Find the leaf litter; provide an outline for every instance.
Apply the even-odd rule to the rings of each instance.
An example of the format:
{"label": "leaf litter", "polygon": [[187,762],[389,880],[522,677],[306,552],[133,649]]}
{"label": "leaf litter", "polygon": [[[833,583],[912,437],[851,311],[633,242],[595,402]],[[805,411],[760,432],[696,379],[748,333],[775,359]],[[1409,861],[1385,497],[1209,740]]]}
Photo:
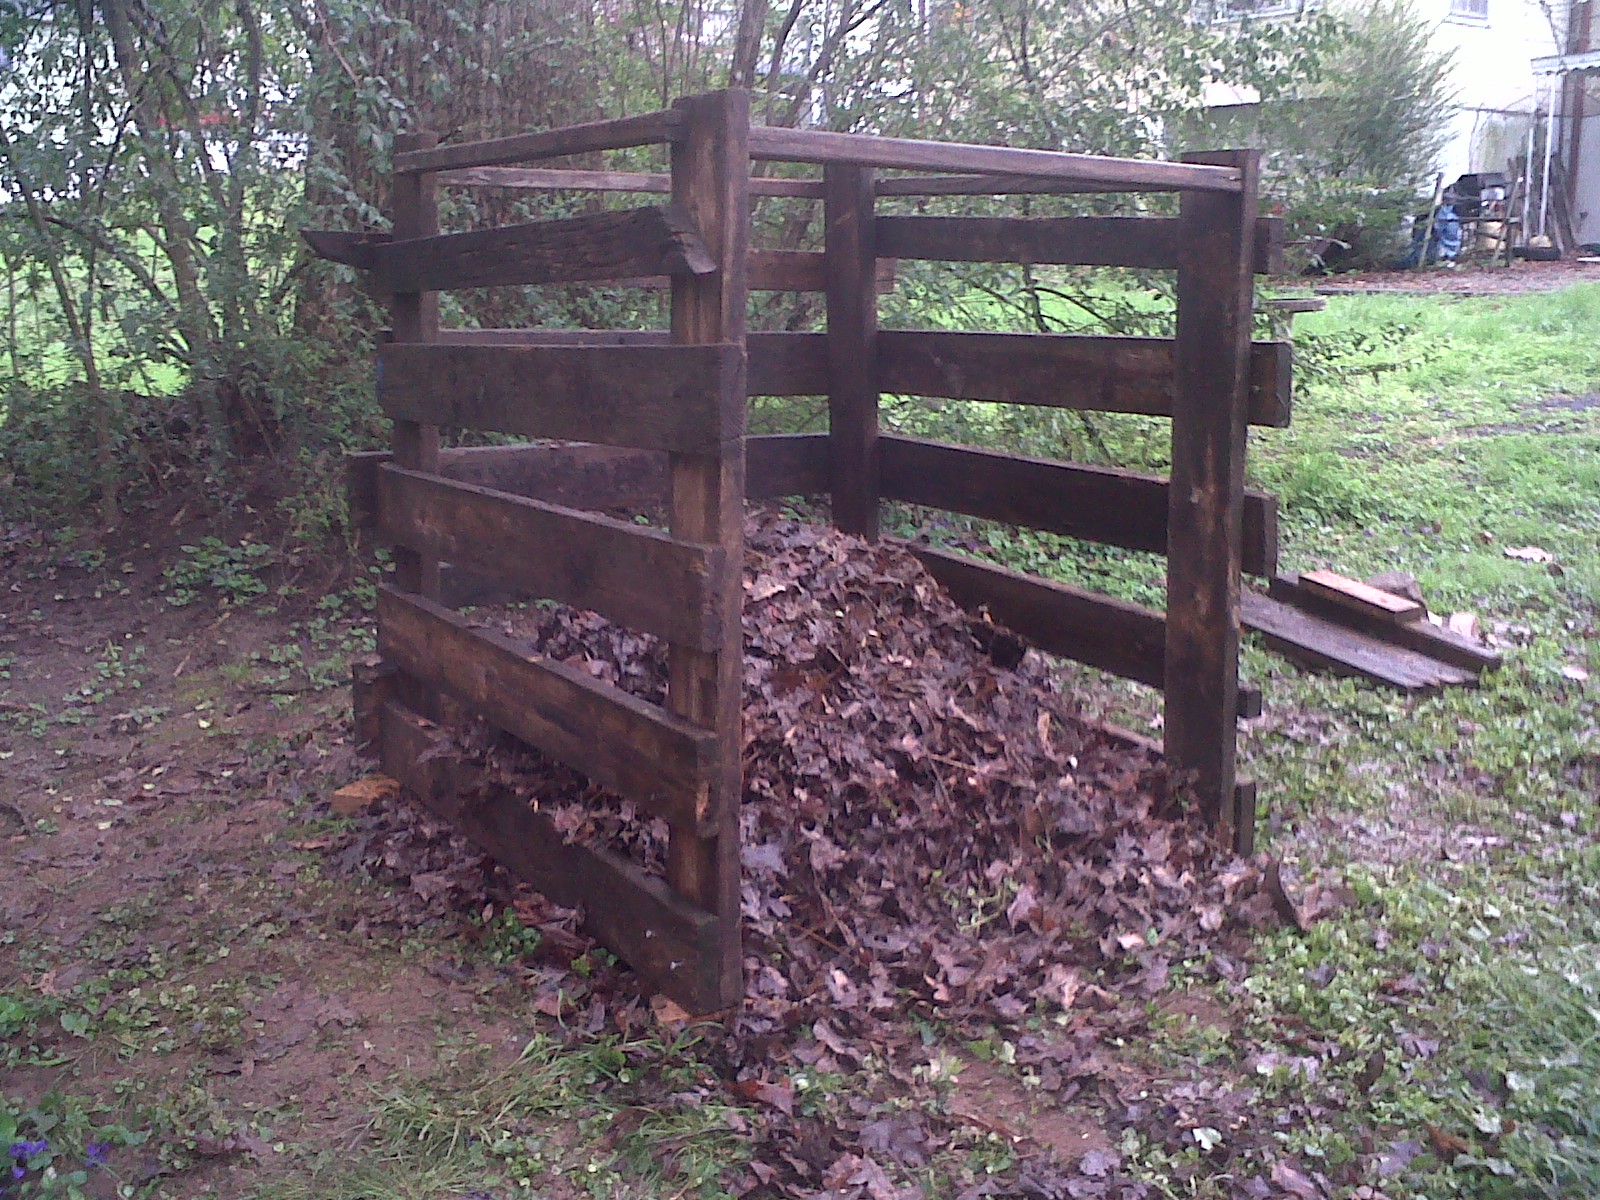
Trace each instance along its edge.
{"label": "leaf litter", "polygon": [[[731,1095],[760,1108],[754,1160],[728,1185],[734,1194],[882,1199],[920,1194],[898,1179],[951,1143],[957,1122],[856,1096],[825,1119],[802,1112],[791,1079],[797,1071],[846,1074],[873,1063],[908,1090],[925,1089],[930,1056],[913,1018],[970,1038],[1002,1031],[1048,1102],[1097,1101],[1122,1121],[1173,1145],[1190,1128],[1237,1130],[1246,1122],[1253,1091],[1193,1085],[1166,1105],[1118,1091],[1102,1043],[1141,1030],[1176,961],[1202,961],[1218,977],[1238,977],[1252,927],[1303,919],[1263,861],[1230,858],[1176,794],[1160,758],[1086,721],[1042,657],[1004,629],[955,605],[904,548],[862,540],[765,510],[746,520],[742,893],[746,1000],[713,1041]],[[525,979],[575,1031],[628,1030],[656,1019],[624,969],[594,968],[580,916],[516,885],[442,822],[406,804],[385,803],[357,821],[336,854],[345,866],[403,883],[389,917],[404,922],[506,908],[544,936]],[[569,770],[482,727],[455,731],[455,753],[479,765],[484,786],[514,789],[549,816],[568,841],[624,850],[657,872],[665,859],[665,826]],[[653,703],[666,697],[666,646],[565,605],[476,610],[474,620]],[[1067,1165],[1044,1152],[1021,1155],[1016,1171],[980,1182],[962,1196],[1133,1197],[1149,1193],[1117,1170],[1117,1156],[1096,1150]]]}

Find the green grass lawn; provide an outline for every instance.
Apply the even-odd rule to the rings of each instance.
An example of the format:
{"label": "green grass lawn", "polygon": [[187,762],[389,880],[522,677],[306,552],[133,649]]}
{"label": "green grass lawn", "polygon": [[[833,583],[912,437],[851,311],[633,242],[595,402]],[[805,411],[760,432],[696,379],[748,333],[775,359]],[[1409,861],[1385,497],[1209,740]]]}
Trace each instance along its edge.
{"label": "green grass lawn", "polygon": [[[1600,1196],[1600,406],[1600,284],[1509,298],[1341,297],[1297,325],[1302,353],[1293,427],[1252,433],[1251,475],[1281,497],[1284,570],[1411,571],[1436,613],[1473,612],[1506,659],[1480,686],[1423,699],[1295,668],[1246,638],[1242,675],[1263,687],[1268,711],[1243,729],[1241,768],[1261,785],[1260,850],[1283,861],[1293,886],[1320,888],[1340,901],[1310,929],[1268,932],[1222,984],[1212,962],[1175,965],[1165,994],[1133,1001],[1140,1032],[1099,1045],[1108,1086],[1135,1077],[1176,1114],[1159,1142],[1091,1088],[1072,1107],[1154,1197],[1230,1198],[1290,1162],[1344,1181],[1327,1196],[1377,1199]],[[26,1157],[25,1197],[102,1195],[70,1173],[95,1141],[113,1146],[121,1196],[285,1198],[714,1196],[749,1154],[762,1092],[730,1092],[716,1039],[644,1026],[621,1041],[555,1021],[514,965],[534,935],[510,920],[468,939],[446,925],[384,935],[354,922],[389,885],[351,882],[324,869],[325,796],[345,781],[308,764],[349,760],[338,655],[370,644],[356,589],[294,627],[273,625],[262,553],[208,538],[152,579],[159,605],[214,620],[202,634],[84,649],[68,664],[87,680],[60,714],[12,701],[4,761],[45,740],[88,790],[111,767],[74,759],[81,714],[101,702],[172,734],[174,768],[216,757],[217,776],[278,780],[195,791],[197,821],[251,805],[256,857],[217,873],[212,899],[173,907],[192,883],[129,874],[125,901],[95,918],[96,936],[60,944],[43,916],[0,937],[0,1144],[48,1134],[52,1146]],[[1018,1063],[1013,1036],[1051,1036],[1062,1018],[1035,1014],[986,1038],[907,1016],[916,1063],[867,1057],[847,1074],[795,1070],[786,1102],[821,1128],[859,1111],[932,1115],[957,1130],[947,1146],[903,1175],[938,1200],[992,1181],[994,1197],[1063,1194],[1022,1188],[1008,1127],[1043,1120],[1055,1102]],[[452,998],[404,1023],[318,1024],[315,1036],[339,1071],[392,1036],[394,1070],[339,1076],[350,1127],[317,1127],[299,1094],[240,1105],[210,1059],[243,1046],[250,1005],[325,958],[317,987],[351,987],[356,962],[401,997],[422,984]],[[1159,421],[1042,412],[1034,422],[992,406],[918,406],[896,399],[886,413],[919,432],[1162,469]],[[971,523],[1002,561],[1159,605],[1161,559]],[[1158,730],[1159,699],[1148,689],[1063,667],[1093,713]],[[1185,1103],[1256,1088],[1243,1125],[1191,1128]],[[53,815],[6,831],[36,856],[72,821],[71,798],[48,783]],[[77,549],[37,568],[49,582],[70,563],[102,571],[109,605],[136,567]],[[188,643],[224,645],[241,648],[210,682],[192,679]],[[263,716],[263,682],[300,689],[280,701],[295,723]],[[0,654],[0,702],[35,667]],[[1300,1175],[1284,1174],[1277,1195],[1323,1195]],[[47,1077],[53,1090],[26,1105],[12,1094]],[[264,722],[258,735],[230,730],[234,711]],[[118,796],[97,829],[130,821]],[[229,1176],[212,1159],[254,1153]],[[996,1124],[983,1094],[1011,1097]],[[1550,563],[1506,555],[1533,545]],[[57,967],[91,964],[75,983]],[[16,795],[14,821],[38,798]]]}
{"label": "green grass lawn", "polygon": [[[1237,1040],[1288,1060],[1319,1040],[1335,1047],[1312,1084],[1268,1075],[1267,1086],[1318,1094],[1320,1115],[1280,1134],[1286,1148],[1338,1161],[1393,1144],[1392,1174],[1380,1181],[1391,1196],[1583,1196],[1600,1194],[1600,857],[1596,844],[1600,743],[1600,285],[1503,298],[1339,297],[1296,330],[1312,347],[1397,339],[1361,356],[1374,370],[1300,378],[1292,428],[1252,433],[1251,476],[1281,497],[1283,569],[1329,567],[1356,578],[1391,569],[1416,575],[1434,612],[1473,612],[1502,646],[1506,665],[1478,687],[1418,700],[1365,683],[1302,672],[1251,643],[1242,673],[1264,685],[1269,711],[1242,738],[1243,770],[1258,779],[1263,797],[1261,847],[1301,869],[1350,886],[1356,902],[1309,932],[1269,937],[1243,986],[1250,1014]],[[994,534],[1000,556],[1145,601],[1159,601],[1160,560],[1096,548],[1062,562],[1060,541]],[[1152,721],[1158,706],[1147,690],[1111,684],[1110,712],[1129,722]],[[1152,1148],[1142,1164],[1154,1181],[1173,1180],[1176,1164]],[[1507,548],[1544,548],[1551,565],[1507,556]],[[1377,1080],[1358,1078],[1381,1053]]]}

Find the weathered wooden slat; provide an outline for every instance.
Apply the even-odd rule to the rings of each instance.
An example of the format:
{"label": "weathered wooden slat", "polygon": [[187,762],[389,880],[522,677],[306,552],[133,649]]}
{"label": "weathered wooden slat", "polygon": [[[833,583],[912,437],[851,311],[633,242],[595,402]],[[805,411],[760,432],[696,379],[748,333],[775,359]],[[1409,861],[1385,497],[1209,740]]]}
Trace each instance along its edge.
{"label": "weathered wooden slat", "polygon": [[746,442],[747,462],[746,497],[751,500],[790,496],[822,495],[828,491],[828,439],[826,434],[798,434],[794,435],[766,435],[747,438]]}
{"label": "weathered wooden slat", "polygon": [[[666,491],[666,456],[663,452],[625,449],[582,443],[538,444],[444,449],[440,455],[439,474],[445,478],[575,509],[646,509],[664,503]],[[748,499],[761,499],[793,495],[821,495],[827,492],[826,436],[822,434],[756,435],[746,439]],[[393,457],[387,452],[359,452],[346,455],[347,495],[353,528],[370,528],[376,523],[379,468]]]}
{"label": "weathered wooden slat", "polygon": [[[1073,660],[1159,689],[1164,681],[1165,623],[1162,612],[1056,581],[1046,580],[936,548],[898,539],[893,540],[918,557],[930,574],[957,603],[970,610],[985,609],[993,619],[1044,652]],[[1258,688],[1240,689],[1239,715],[1245,719],[1262,715],[1262,697]]]}
{"label": "weathered wooden slat", "polygon": [[828,390],[828,355],[826,334],[817,332],[751,332],[746,336],[749,359],[748,388],[750,395],[792,396],[797,395],[825,395]]}
{"label": "weathered wooden slat", "polygon": [[518,163],[604,150],[621,149],[673,141],[682,125],[678,112],[666,110],[619,119],[600,121],[526,134],[396,153],[393,170],[399,175]]}
{"label": "weathered wooden slat", "polygon": [[1262,595],[1247,590],[1240,596],[1243,626],[1262,634],[1268,646],[1294,661],[1347,674],[1355,674],[1404,690],[1432,696],[1445,685],[1472,685],[1479,678],[1474,670],[1434,659],[1426,653],[1409,649]]}
{"label": "weathered wooden slat", "polygon": [[1389,593],[1330,571],[1313,571],[1300,574],[1299,583],[1301,588],[1313,592],[1335,605],[1381,619],[1393,624],[1407,624],[1422,620],[1426,615],[1427,609],[1418,601]]}
{"label": "weathered wooden slat", "polygon": [[[489,187],[543,191],[572,190],[669,194],[672,180],[668,174],[593,170],[503,167],[483,167],[441,172],[436,181],[442,186]],[[752,196],[821,199],[821,180],[768,177],[752,177],[748,185]]]}
{"label": "weathered wooden slat", "polygon": [[347,243],[345,260],[367,271],[375,289],[396,292],[625,280],[633,277],[707,274],[716,268],[698,231],[681,209],[657,206],[394,241],[363,239]]}
{"label": "weathered wooden slat", "polygon": [[[750,251],[747,259],[746,284],[749,291],[818,292],[825,290],[824,256],[819,252],[757,249]],[[881,293],[892,292],[895,288],[897,262],[886,257],[875,264],[875,289]],[[667,276],[614,279],[615,286],[635,287],[651,290],[670,288],[672,280]]]}
{"label": "weathered wooden slat", "polygon": [[[1175,379],[1175,343],[1168,339],[1054,334],[884,330],[878,338],[878,385],[882,392],[1164,416],[1172,415]],[[1249,399],[1251,423],[1282,428],[1289,424],[1292,401],[1290,386],[1292,345],[1286,342],[1261,342],[1251,347]]]}
{"label": "weathered wooden slat", "polygon": [[928,546],[902,542],[920,560],[933,578],[962,606],[971,609],[986,608],[995,620],[1045,652],[1086,664],[1155,687],[1161,686],[1163,674],[1165,622],[1161,612],[1054,581],[1047,581]]}
{"label": "weathered wooden slat", "polygon": [[413,345],[399,343],[379,347],[378,399],[391,417],[455,427],[640,448],[709,454],[741,437],[745,410],[743,354],[738,345],[656,346],[587,346]]}
{"label": "weathered wooden slat", "polygon": [[999,175],[1009,174],[1094,184],[1106,191],[1152,189],[1239,192],[1242,173],[1232,168],[1149,160],[1139,160],[982,145],[914,140],[816,130],[758,126],[750,130],[750,154],[753,159],[819,163],[838,163],[877,168]]}
{"label": "weathered wooden slat", "polygon": [[[1176,270],[1180,258],[1180,223],[1174,218],[1127,216],[1016,217],[881,216],[877,218],[878,254],[888,257],[940,261],[1009,262]],[[1254,268],[1259,274],[1273,271],[1272,240],[1264,240],[1258,251]],[[1260,224],[1282,226],[1281,218],[1264,218]]]}
{"label": "weathered wooden slat", "polygon": [[[880,465],[883,494],[888,498],[1150,553],[1168,553],[1168,482],[1160,477],[1132,471],[1008,455],[961,446],[886,435],[880,438]],[[1268,577],[1276,569],[1276,499],[1264,493],[1251,491],[1245,498],[1245,570]]]}
{"label": "weathered wooden slat", "polygon": [[1366,616],[1358,611],[1340,607],[1301,588],[1297,577],[1274,576],[1269,582],[1269,595],[1274,599],[1294,606],[1316,616],[1321,616],[1437,660],[1476,673],[1499,668],[1503,661],[1502,655],[1491,648],[1427,621],[1396,624],[1382,617]]}
{"label": "weathered wooden slat", "polygon": [[377,712],[382,731],[382,768],[439,817],[450,823],[508,870],[559,904],[583,909],[585,927],[636,970],[651,988],[660,990],[691,1012],[709,1011],[721,1002],[715,974],[717,919],[674,894],[661,879],[650,875],[625,856],[601,849],[566,842],[548,817],[530,808],[527,798],[506,787],[487,782],[480,771],[458,759],[445,732],[401,705],[386,702]]}
{"label": "weathered wooden slat", "polygon": [[[825,334],[813,332],[755,332],[747,334],[749,395],[824,395],[827,390],[827,359]],[[466,345],[611,346],[671,345],[670,332],[659,330],[474,329],[457,328],[440,330],[440,343]]]}
{"label": "weathered wooden slat", "polygon": [[597,680],[580,669],[555,661],[531,657],[517,642],[494,631],[472,627],[464,618],[430,601],[386,586],[379,590],[378,608],[379,652],[407,675],[456,697],[493,724],[605,787],[633,800],[680,828],[705,829],[717,819],[706,800],[706,782],[721,766],[716,734]]}
{"label": "weathered wooden slat", "polygon": [[654,529],[496,490],[403,470],[390,465],[379,469],[379,529],[392,540],[528,594],[592,610],[620,624],[677,642],[708,649],[717,645],[721,619],[716,581],[723,568],[722,548],[682,542]]}

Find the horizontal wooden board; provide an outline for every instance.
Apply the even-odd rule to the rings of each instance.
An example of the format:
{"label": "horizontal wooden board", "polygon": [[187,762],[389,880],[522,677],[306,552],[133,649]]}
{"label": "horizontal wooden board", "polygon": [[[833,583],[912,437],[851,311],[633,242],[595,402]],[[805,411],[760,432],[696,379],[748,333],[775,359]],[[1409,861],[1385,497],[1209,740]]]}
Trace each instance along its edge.
{"label": "horizontal wooden board", "polygon": [[[746,286],[749,291],[818,292],[825,290],[825,257],[821,252],[756,249],[749,251],[747,259]],[[876,287],[880,294],[894,291],[896,279],[896,261],[885,257],[876,264]],[[644,278],[629,278],[614,280],[615,285],[660,290],[671,287],[671,279],[666,275]]]}
{"label": "horizontal wooden board", "polygon": [[905,547],[916,555],[936,581],[964,608],[986,608],[993,619],[1045,652],[1077,661],[1158,688],[1163,684],[1166,621],[1160,612],[1062,583],[1044,580],[931,547],[905,542]]}
{"label": "horizontal wooden board", "polygon": [[425,685],[452,695],[496,726],[678,826],[704,834],[715,827],[707,784],[717,772],[718,748],[715,734],[598,680],[574,666],[529,655],[521,644],[493,630],[473,627],[463,617],[417,595],[384,586],[378,600],[378,648],[383,657]]}
{"label": "horizontal wooden board", "polygon": [[625,856],[599,848],[567,843],[547,817],[531,808],[527,797],[484,779],[481,772],[460,761],[444,731],[398,703],[387,702],[378,710],[382,768],[439,817],[446,820],[513,874],[560,905],[582,908],[585,927],[636,970],[651,988],[660,990],[691,1012],[707,1012],[736,1000],[717,993],[717,918],[673,893],[663,880],[649,874]]}
{"label": "horizontal wooden board", "polygon": [[1142,190],[1193,190],[1237,192],[1242,188],[1242,173],[1235,168],[1064,153],[1043,150],[894,138],[807,129],[753,126],[748,137],[752,159],[812,163],[844,163],[888,169],[1024,176],[1077,182],[1107,191]]}
{"label": "horizontal wooden board", "polygon": [[791,496],[821,495],[828,491],[828,434],[767,435],[750,437],[746,443],[746,496],[752,500]]}
{"label": "horizontal wooden board", "polygon": [[[673,205],[624,210],[396,241],[359,240],[349,243],[341,260],[368,272],[371,285],[383,292],[402,293],[500,286],[597,282],[644,276],[701,275],[715,272],[716,264],[687,213]],[[322,236],[307,239],[326,257],[333,257],[334,244]]]}
{"label": "horizontal wooden board", "polygon": [[721,547],[685,543],[654,529],[501,491],[402,469],[391,464],[379,469],[379,530],[390,539],[409,548],[502,583],[526,595],[558,601],[598,613],[622,625],[701,650],[715,650],[720,639],[719,578],[725,564]]}
{"label": "horizontal wooden board", "polygon": [[[440,473],[442,477],[575,509],[616,510],[648,508],[665,502],[668,458],[663,452],[622,449],[583,443],[523,444],[509,446],[450,448],[440,451]],[[750,499],[826,493],[826,434],[754,435],[746,439],[747,494]],[[360,452],[347,455],[347,496],[353,526],[371,529],[377,522],[379,469],[393,458],[388,452]]]}
{"label": "horizontal wooden board", "polygon": [[618,119],[606,120],[536,132],[399,153],[394,156],[393,170],[398,174],[419,173],[528,162],[583,153],[663,143],[675,139],[682,125],[681,113],[665,110]]}
{"label": "horizontal wooden board", "polygon": [[[488,187],[542,191],[579,190],[584,191],[671,194],[670,174],[593,170],[503,167],[484,167],[442,172],[435,177],[441,186]],[[751,195],[761,197],[822,198],[821,180],[766,177],[750,177],[748,185]]]}
{"label": "horizontal wooden board", "polygon": [[[1136,550],[1165,554],[1167,546],[1168,482],[1161,477],[1124,470],[1014,456],[962,446],[891,436],[880,437],[881,494],[887,498]],[[1262,492],[1246,490],[1243,521],[1243,569],[1251,574],[1272,575],[1277,554],[1276,501]]]}
{"label": "horizontal wooden board", "polygon": [[1396,595],[1329,571],[1318,570],[1300,574],[1300,586],[1341,607],[1352,609],[1394,624],[1406,624],[1422,620],[1426,615],[1427,609],[1416,600]]}
{"label": "horizontal wooden board", "polygon": [[[916,555],[930,574],[957,603],[970,610],[985,609],[994,620],[1044,652],[1075,661],[1160,689],[1164,685],[1165,616],[1156,610],[1059,582],[1019,573],[963,555],[899,539],[890,539]],[[1241,718],[1261,716],[1262,698],[1259,689],[1243,686],[1238,693]]]}
{"label": "horizontal wooden board", "polygon": [[[1176,270],[1181,249],[1180,223],[1176,218],[1124,216],[1020,217],[879,216],[875,221],[878,254],[883,257],[943,261],[1005,262]],[[1256,272],[1265,274],[1273,269],[1273,241],[1257,237]],[[1267,232],[1282,222],[1269,217],[1262,222]]]}
{"label": "horizontal wooden board", "polygon": [[[878,336],[879,385],[882,392],[1163,416],[1172,414],[1175,379],[1175,346],[1170,339],[1059,334],[884,330]],[[1253,425],[1287,427],[1290,418],[1292,345],[1286,342],[1263,342],[1252,345],[1248,419]]]}
{"label": "horizontal wooden board", "polygon": [[736,345],[601,346],[475,345],[393,343],[379,347],[377,393],[390,417],[442,426],[709,455],[742,436],[745,404],[743,353]]}
{"label": "horizontal wooden board", "polygon": [[[747,386],[748,395],[822,395],[828,391],[826,335],[820,332],[796,332],[751,332],[747,334],[748,371]],[[438,342],[463,345],[601,346],[663,346],[672,344],[669,331],[659,330],[483,329],[441,329]]]}

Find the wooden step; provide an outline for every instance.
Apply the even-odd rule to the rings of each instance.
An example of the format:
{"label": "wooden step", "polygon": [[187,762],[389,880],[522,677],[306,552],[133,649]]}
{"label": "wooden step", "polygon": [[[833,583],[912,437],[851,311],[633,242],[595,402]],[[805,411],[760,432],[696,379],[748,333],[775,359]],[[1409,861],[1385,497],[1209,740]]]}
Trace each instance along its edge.
{"label": "wooden step", "polygon": [[1390,593],[1331,571],[1319,570],[1302,574],[1299,578],[1300,586],[1336,604],[1399,624],[1420,621],[1426,617],[1426,606],[1415,600]]}

